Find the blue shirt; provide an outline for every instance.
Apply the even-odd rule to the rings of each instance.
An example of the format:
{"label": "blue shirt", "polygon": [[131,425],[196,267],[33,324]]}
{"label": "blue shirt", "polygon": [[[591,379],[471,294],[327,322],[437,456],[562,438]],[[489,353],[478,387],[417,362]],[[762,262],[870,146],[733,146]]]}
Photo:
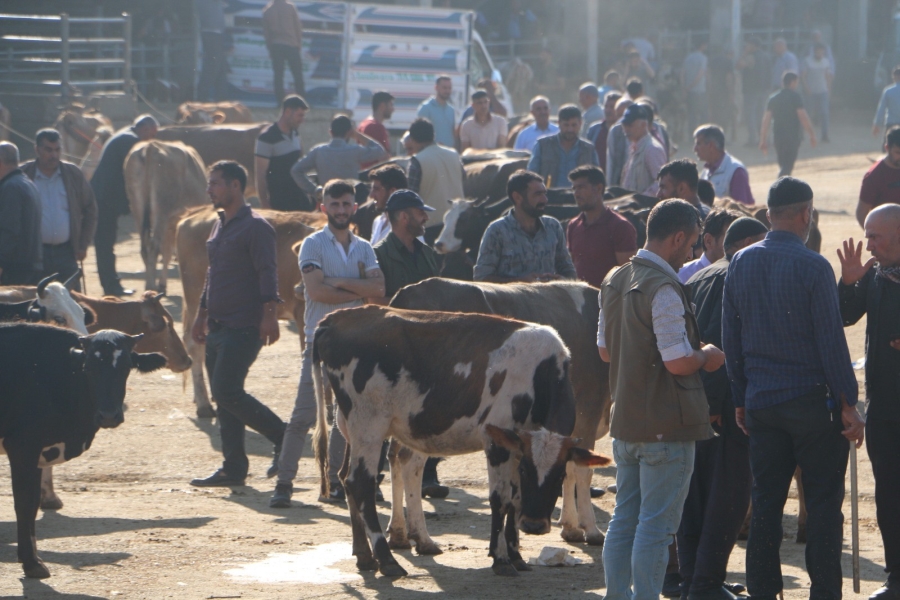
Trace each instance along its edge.
{"label": "blue shirt", "polygon": [[874,122],[874,125],[886,128],[896,124],[900,123],[900,84],[895,84],[888,86],[884,89],[879,102]]}
{"label": "blue shirt", "polygon": [[[579,145],[576,142],[568,152],[559,143],[559,135],[557,134],[555,139],[560,148],[560,160],[557,174],[553,174],[552,187],[559,188],[570,188],[572,184],[567,175],[578,166]],[[541,158],[541,146],[535,142],[527,169],[533,172],[540,172]],[[599,166],[599,161],[596,152],[593,150],[590,165]]]}
{"label": "blue shirt", "polygon": [[548,129],[538,129],[537,123],[533,123],[520,131],[516,139],[514,147],[515,150],[526,150],[531,151],[538,139],[553,135],[559,132],[559,126],[548,122]]}
{"label": "blue shirt", "polygon": [[770,407],[812,392],[819,386],[828,384],[833,400],[829,401],[833,409],[843,394],[849,405],[855,405],[858,395],[858,387],[843,329],[833,269],[825,258],[805,247],[798,236],[785,231],[771,231],[764,240],[737,253],[731,261],[725,284],[723,303],[723,348],[735,406],[751,410]]}
{"label": "blue shirt", "polygon": [[434,125],[435,141],[439,144],[450,147],[455,147],[454,131],[456,114],[454,108],[448,103],[440,105],[435,97],[431,97],[420,105],[416,116],[426,118]]}

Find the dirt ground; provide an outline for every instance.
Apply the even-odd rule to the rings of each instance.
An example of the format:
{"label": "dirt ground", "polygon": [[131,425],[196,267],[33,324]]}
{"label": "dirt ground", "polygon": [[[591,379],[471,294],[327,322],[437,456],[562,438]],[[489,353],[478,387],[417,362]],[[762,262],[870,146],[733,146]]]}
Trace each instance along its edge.
{"label": "dirt ground", "polygon": [[[45,581],[24,580],[16,558],[14,513],[7,461],[0,461],[0,596],[5,598],[78,599],[115,598],[302,598],[335,597],[393,599],[425,598],[443,592],[459,598],[538,598],[604,594],[601,549],[564,543],[557,527],[547,536],[521,538],[525,559],[536,556],[544,546],[566,547],[582,564],[556,569],[540,567],[515,579],[499,579],[491,573],[487,551],[489,523],[484,456],[477,454],[451,458],[440,466],[440,477],[454,489],[446,500],[425,501],[430,533],[445,551],[438,557],[420,557],[407,550],[395,554],[411,576],[393,581],[367,573],[360,576],[350,555],[351,531],[345,507],[318,504],[314,464],[307,451],[301,462],[293,509],[268,509],[273,482],[264,478],[272,447],[253,431],[247,434],[252,474],[243,488],[215,490],[192,489],[189,479],[210,474],[221,461],[219,437],[215,421],[195,419],[190,393],[183,388],[181,376],[166,372],[130,376],[126,420],[117,430],[99,432],[91,450],[79,459],[55,469],[58,491],[65,504],[63,510],[38,513],[37,545],[53,576]],[[852,215],[861,177],[877,152],[874,144],[848,124],[833,129],[834,143],[811,152],[805,147],[795,174],[812,182],[821,216],[824,255],[839,269],[834,251],[842,238],[861,235]],[[248,379],[248,389],[286,419],[291,412],[299,371],[299,347],[295,330],[282,323],[282,341],[263,350]],[[876,525],[871,468],[864,450],[859,453],[862,595],[870,594],[884,581],[881,539]],[[804,569],[804,547],[795,543],[797,496],[792,491],[784,520],[785,538],[781,549],[786,599],[808,598],[809,580]],[[142,270],[137,237],[126,230],[117,249],[120,271],[129,287],[142,288]],[[755,152],[737,146],[734,153],[747,159],[756,199],[761,203],[778,168]],[[844,595],[851,598],[849,495],[845,507]],[[745,544],[741,542],[731,557],[729,580],[744,582]],[[595,515],[605,531],[616,498],[609,494],[594,502]],[[178,321],[181,317],[180,283],[173,268],[167,305]],[[846,331],[854,360],[863,356],[864,322]],[[88,291],[95,294],[100,290],[92,252],[88,262]],[[605,486],[614,480],[614,468],[598,469],[593,484]],[[596,450],[610,454],[609,438],[599,441]],[[384,527],[389,517],[389,503],[379,505]]]}

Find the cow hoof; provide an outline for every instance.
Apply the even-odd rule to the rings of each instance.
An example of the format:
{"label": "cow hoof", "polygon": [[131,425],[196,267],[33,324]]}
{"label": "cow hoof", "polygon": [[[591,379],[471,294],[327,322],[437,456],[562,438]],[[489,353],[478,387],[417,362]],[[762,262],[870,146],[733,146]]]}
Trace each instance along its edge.
{"label": "cow hoof", "polygon": [[603,546],[605,541],[605,536],[599,531],[595,534],[597,535],[589,534],[585,536],[587,544],[591,546]]}
{"label": "cow hoof", "polygon": [[517,571],[522,572],[533,571],[532,567],[526,563],[523,559],[519,558],[512,561],[512,565]]}
{"label": "cow hoof", "polygon": [[379,567],[378,561],[374,557],[370,557],[366,559],[361,558],[357,558],[357,569],[361,571],[377,571]]}
{"label": "cow hoof", "polygon": [[431,541],[423,543],[417,541],[416,546],[416,551],[418,555],[423,556],[429,555],[430,556],[434,556],[442,554],[443,552],[438,545]]}
{"label": "cow hoof", "polygon": [[204,406],[198,406],[196,410],[197,417],[202,419],[213,418],[216,416],[216,412],[214,408],[210,405]]}
{"label": "cow hoof", "polygon": [[63,508],[63,504],[61,500],[57,497],[50,498],[42,498],[40,505],[41,510],[58,510]]}
{"label": "cow hoof", "polygon": [[517,569],[508,561],[501,562],[495,560],[492,569],[494,573],[499,576],[510,577],[515,577],[519,574]]}
{"label": "cow hoof", "polygon": [[27,566],[23,565],[23,570],[27,578],[38,579],[45,579],[51,576],[49,569],[45,566],[43,562],[39,561],[35,563]]}
{"label": "cow hoof", "polygon": [[565,529],[565,528],[561,530],[561,538],[567,542],[572,543],[583,543],[585,540],[585,535],[583,530],[574,528],[570,529]]}
{"label": "cow hoof", "polygon": [[406,570],[401,566],[397,563],[392,563],[390,564],[383,564],[379,569],[381,574],[386,577],[393,578],[407,576],[408,574]]}
{"label": "cow hoof", "polygon": [[800,526],[797,533],[796,540],[796,544],[803,544],[807,543],[807,535],[805,526]]}

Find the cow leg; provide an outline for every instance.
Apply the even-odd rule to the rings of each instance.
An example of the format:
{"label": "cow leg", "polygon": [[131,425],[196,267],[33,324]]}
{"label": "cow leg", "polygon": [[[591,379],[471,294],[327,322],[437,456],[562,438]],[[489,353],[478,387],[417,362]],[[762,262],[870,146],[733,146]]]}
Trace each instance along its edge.
{"label": "cow leg", "polygon": [[196,314],[196,310],[188,310],[187,306],[184,315],[184,332],[183,339],[186,350],[192,361],[190,372],[193,386],[193,397],[198,418],[213,418],[216,413],[210,402],[205,383],[204,373],[205,355],[205,344],[199,344],[194,341],[191,335],[191,330]]}
{"label": "cow leg", "polygon": [[403,464],[409,460],[411,451],[395,440],[391,440],[388,456],[390,464],[392,503],[391,507],[392,511],[387,533],[390,549],[410,549],[411,545],[407,533],[407,525],[403,507],[404,503],[404,488],[402,472]]}
{"label": "cow leg", "polygon": [[[10,465],[17,525],[17,551],[18,559],[23,565],[25,577],[41,579],[49,577],[51,573],[38,556],[36,547],[35,522],[40,501],[41,471],[36,465],[39,457],[39,449],[33,453],[25,451],[10,451]],[[14,444],[7,446],[12,450]]]}
{"label": "cow leg", "polygon": [[63,504],[61,500],[56,494],[53,485],[53,475],[52,466],[42,468],[41,480],[40,508],[44,510],[58,510],[62,508]]}
{"label": "cow leg", "polygon": [[[584,536],[588,545],[599,546],[604,545],[605,537],[597,526],[590,494],[590,487],[593,471],[590,467],[574,466],[576,482],[576,507],[578,514],[579,527],[584,530]],[[569,462],[566,470],[574,463]]]}
{"label": "cow leg", "polygon": [[[584,531],[579,526],[579,519],[576,504],[576,490],[577,480],[576,471],[578,468],[570,461],[566,466],[566,476],[563,482],[563,490],[562,503],[559,524],[562,527],[561,534],[562,539],[570,543],[581,543],[585,541]],[[581,500],[582,496],[579,493],[578,500]]]}
{"label": "cow leg", "polygon": [[423,471],[427,456],[409,449],[410,457],[402,466],[402,477],[408,516],[409,539],[416,541],[416,552],[420,555],[437,555],[442,554],[442,550],[430,537],[427,531],[425,520],[421,494]]}
{"label": "cow leg", "polygon": [[531,571],[532,569],[522,557],[519,550],[519,533],[517,528],[515,501],[507,514],[504,535],[507,547],[507,551],[512,565],[518,571]]}
{"label": "cow leg", "polygon": [[490,495],[489,500],[491,511],[491,524],[489,554],[493,559],[492,569],[495,574],[503,576],[518,576],[518,571],[512,563],[505,537],[502,544],[499,537],[504,533],[504,522],[505,518],[512,508],[512,485],[518,486],[518,480],[513,477],[514,473],[512,467],[513,460],[509,451],[490,442],[485,449],[488,460],[488,474]]}
{"label": "cow leg", "polygon": [[804,545],[807,541],[807,511],[805,501],[805,493],[802,481],[802,473],[800,467],[797,467],[794,474],[794,480],[796,484],[798,492],[798,502],[799,506],[798,515],[798,530],[796,538],[796,543]]}

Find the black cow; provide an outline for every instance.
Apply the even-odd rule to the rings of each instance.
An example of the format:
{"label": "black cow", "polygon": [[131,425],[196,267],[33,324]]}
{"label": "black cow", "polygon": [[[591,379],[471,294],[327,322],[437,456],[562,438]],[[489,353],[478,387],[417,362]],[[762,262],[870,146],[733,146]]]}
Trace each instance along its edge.
{"label": "black cow", "polygon": [[0,302],[0,321],[4,322],[13,321],[39,322],[45,320],[46,316],[46,309],[38,304],[35,300],[27,300],[27,301],[12,303],[4,303]]}
{"label": "black cow", "polygon": [[36,553],[35,520],[40,501],[41,468],[71,460],[89,448],[98,428],[115,428],[124,421],[123,406],[127,379],[132,368],[146,373],[165,367],[166,359],[160,354],[139,354],[131,351],[141,336],[130,336],[114,330],[104,330],[82,337],[71,331],[52,326],[33,324],[0,325],[0,439],[3,451],[9,458],[17,523],[18,557],[28,578],[46,578],[51,574]]}

